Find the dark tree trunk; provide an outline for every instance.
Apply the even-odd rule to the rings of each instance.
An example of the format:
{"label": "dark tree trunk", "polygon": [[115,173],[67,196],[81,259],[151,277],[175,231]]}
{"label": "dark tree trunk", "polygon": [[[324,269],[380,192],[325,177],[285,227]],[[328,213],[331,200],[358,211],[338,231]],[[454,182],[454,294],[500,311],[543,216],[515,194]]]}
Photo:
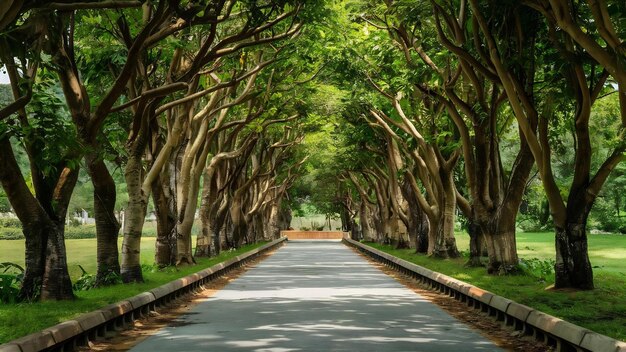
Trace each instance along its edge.
{"label": "dark tree trunk", "polygon": [[105,285],[114,283],[112,276],[116,277],[120,275],[120,269],[118,249],[118,238],[120,226],[115,216],[116,189],[114,181],[110,173],[103,160],[91,153],[85,157],[88,172],[92,181],[94,188],[94,210],[96,226],[97,240],[97,285]]}
{"label": "dark tree trunk", "polygon": [[67,266],[67,261],[65,244],[64,239],[64,220],[59,223],[53,224],[43,230],[47,233],[45,264],[45,271],[43,277],[41,291],[41,300],[60,300],[73,299],[74,297],[72,289],[72,285]]}
{"label": "dark tree trunk", "polygon": [[274,236],[276,239],[280,237],[280,231],[283,230],[287,230],[291,228],[292,214],[291,209],[287,207],[283,207],[279,206],[278,215],[278,227],[275,231]]}
{"label": "dark tree trunk", "polygon": [[245,217],[243,213],[242,206],[242,199],[233,199],[231,202],[229,214],[230,214],[230,219],[232,222],[232,234],[233,244],[235,248],[239,248],[243,244],[247,234],[248,227],[244,219]]}
{"label": "dark tree trunk", "polygon": [[351,216],[350,215],[349,211],[343,207],[342,207],[340,211],[340,217],[341,221],[342,231],[347,232],[351,232],[352,228]]}
{"label": "dark tree trunk", "polygon": [[473,221],[469,220],[468,228],[468,232],[470,239],[469,248],[470,256],[468,262],[465,264],[470,267],[478,267],[483,266],[481,259],[482,255],[482,251],[484,244],[484,239],[482,231],[480,226]]}
{"label": "dark tree trunk", "polygon": [[64,224],[69,201],[78,177],[78,169],[71,169],[64,167],[60,167],[60,172],[54,179],[37,172],[37,168],[31,159],[31,167],[33,171],[33,180],[38,190],[38,198],[34,197],[27,185],[15,158],[12,146],[8,138],[4,136],[0,140],[0,182],[16,214],[21,222],[26,240],[25,261],[25,271],[22,285],[19,295],[22,299],[34,299],[38,297],[57,300],[74,298],[72,287],[68,272],[64,239]]}
{"label": "dark tree trunk", "polygon": [[[592,267],[588,255],[588,242],[586,230],[588,211],[583,209],[581,214],[577,214],[574,219],[569,218],[567,224],[566,228],[555,227],[556,241],[555,287],[556,288],[574,288],[586,290],[590,290],[594,288]],[[582,204],[581,208],[585,208]]]}
{"label": "dark tree trunk", "polygon": [[404,198],[408,203],[408,218],[409,222],[407,228],[409,239],[409,248],[415,248],[416,253],[427,253],[428,249],[428,221],[426,215],[420,206],[409,180],[405,177],[404,181],[401,185],[400,189]]}
{"label": "dark tree trunk", "polygon": [[216,254],[219,254],[222,250],[227,248],[228,244],[227,234],[227,230],[225,230],[225,224],[228,219],[228,203],[226,200],[222,200],[219,204],[214,204],[217,208],[215,219],[211,224],[211,228],[213,246]]}
{"label": "dark tree trunk", "polygon": [[155,208],[157,228],[157,236],[155,244],[155,263],[160,267],[172,266],[176,264],[176,241],[175,234],[176,216],[174,211],[172,193],[166,194],[164,187],[168,187],[169,180],[164,180],[159,176],[152,186],[152,196]]}
{"label": "dark tree trunk", "polygon": [[21,300],[33,300],[39,297],[41,290],[42,282],[45,269],[45,255],[47,240],[47,234],[45,230],[48,226],[45,221],[34,217],[31,221],[22,222],[23,231],[25,238],[25,271],[19,295]]}
{"label": "dark tree trunk", "polygon": [[416,253],[427,253],[429,244],[428,241],[429,223],[427,218],[422,212],[422,218],[419,224],[417,234],[415,248],[416,246]]}
{"label": "dark tree trunk", "polygon": [[356,222],[355,217],[351,217],[350,220],[351,221],[351,225],[350,238],[358,241],[360,236],[360,233],[358,224]]}

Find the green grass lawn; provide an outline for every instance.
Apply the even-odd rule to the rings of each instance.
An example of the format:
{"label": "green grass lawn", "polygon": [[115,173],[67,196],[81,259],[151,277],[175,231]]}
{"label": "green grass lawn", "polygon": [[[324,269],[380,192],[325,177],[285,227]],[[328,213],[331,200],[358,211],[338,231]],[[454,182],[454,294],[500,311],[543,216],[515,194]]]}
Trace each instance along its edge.
{"label": "green grass lawn", "polygon": [[[467,258],[448,260],[433,259],[421,254],[414,254],[412,250],[396,250],[391,247],[374,244],[369,245],[401,258],[482,288],[518,302],[592,330],[622,340],[626,340],[626,266],[626,236],[612,235],[590,235],[589,242],[590,259],[593,266],[596,289],[591,291],[564,291],[546,290],[554,281],[554,276],[549,276],[542,280],[536,277],[524,275],[506,276],[488,276],[484,268],[468,268],[464,266]],[[516,236],[520,258],[554,259],[554,238],[552,233],[521,233]],[[460,250],[468,250],[468,235],[457,235],[457,242]]]}
{"label": "green grass lawn", "polygon": [[[96,256],[96,239],[71,239],[66,241],[66,246],[68,265],[68,269],[73,280],[77,279],[81,275],[81,271],[78,265],[80,265],[90,274],[95,274],[97,269]],[[0,242],[0,262],[12,262],[24,266],[24,248],[25,244],[24,240],[5,240]],[[155,244],[156,237],[142,237],[141,242],[141,264],[154,264]],[[118,241],[118,248],[121,249],[122,237]],[[195,244],[195,235],[191,242]]]}
{"label": "green grass lawn", "polygon": [[[144,271],[145,282],[140,284],[117,285],[108,287],[76,292],[77,297],[76,301],[46,302],[11,304],[0,304],[0,344],[73,318],[83,313],[91,311],[151,289],[176,279],[201,270],[262,245],[264,243],[258,243],[235,250],[223,252],[220,256],[213,258],[197,258],[198,264],[194,266],[189,266],[176,269],[170,268],[159,270]],[[68,264],[74,279],[81,273],[76,264],[82,264],[88,272],[95,273],[95,240],[67,240]],[[23,245],[22,241],[0,241],[0,262],[10,261],[17,262],[23,262]],[[149,264],[154,263],[154,238],[142,238],[142,262]]]}

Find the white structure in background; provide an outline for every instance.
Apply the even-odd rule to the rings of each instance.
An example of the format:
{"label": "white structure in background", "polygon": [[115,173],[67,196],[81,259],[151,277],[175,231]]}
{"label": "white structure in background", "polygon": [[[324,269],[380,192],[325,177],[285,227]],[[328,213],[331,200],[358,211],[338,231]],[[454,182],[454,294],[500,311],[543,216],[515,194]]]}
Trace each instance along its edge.
{"label": "white structure in background", "polygon": [[91,224],[95,224],[95,218],[89,217],[89,213],[85,209],[81,209],[80,213],[75,213],[74,219],[78,221],[81,225]]}

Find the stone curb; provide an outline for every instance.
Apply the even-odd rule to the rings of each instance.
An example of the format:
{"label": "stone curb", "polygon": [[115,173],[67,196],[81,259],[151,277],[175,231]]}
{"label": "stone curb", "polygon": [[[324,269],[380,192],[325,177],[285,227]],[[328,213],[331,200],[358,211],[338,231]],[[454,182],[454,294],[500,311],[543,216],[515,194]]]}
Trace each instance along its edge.
{"label": "stone curb", "polygon": [[506,325],[521,331],[525,334],[533,336],[555,346],[557,351],[569,351],[626,352],[626,343],[592,331],[497,295],[472,285],[406,261],[348,238],[344,238],[344,243],[357,248],[372,257],[412,276],[440,291],[456,298],[495,317]]}
{"label": "stone curb", "polygon": [[126,324],[161,305],[165,304],[174,298],[198,288],[203,284],[211,280],[223,272],[253,257],[286,241],[287,237],[282,237],[260,247],[242,254],[236,257],[150,290],[116,303],[111,304],[95,311],[83,314],[72,320],[66,321],[43,330],[0,345],[0,352],[34,352],[43,350],[50,351],[61,351],[74,350],[77,344],[86,344],[88,340],[96,339],[104,335],[109,331],[117,330],[120,326]]}

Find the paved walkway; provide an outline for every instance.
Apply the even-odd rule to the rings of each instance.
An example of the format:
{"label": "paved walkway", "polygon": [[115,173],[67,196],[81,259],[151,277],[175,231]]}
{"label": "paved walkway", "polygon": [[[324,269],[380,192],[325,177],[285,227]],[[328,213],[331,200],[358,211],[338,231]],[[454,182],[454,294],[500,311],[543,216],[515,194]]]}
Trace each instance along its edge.
{"label": "paved walkway", "polygon": [[354,252],[338,242],[290,242],[274,254],[229,284],[210,298],[194,307],[189,313],[179,318],[171,327],[165,328],[136,346],[131,351],[270,351],[274,352],[303,351],[501,351],[495,345],[423,298],[380,271]]}

